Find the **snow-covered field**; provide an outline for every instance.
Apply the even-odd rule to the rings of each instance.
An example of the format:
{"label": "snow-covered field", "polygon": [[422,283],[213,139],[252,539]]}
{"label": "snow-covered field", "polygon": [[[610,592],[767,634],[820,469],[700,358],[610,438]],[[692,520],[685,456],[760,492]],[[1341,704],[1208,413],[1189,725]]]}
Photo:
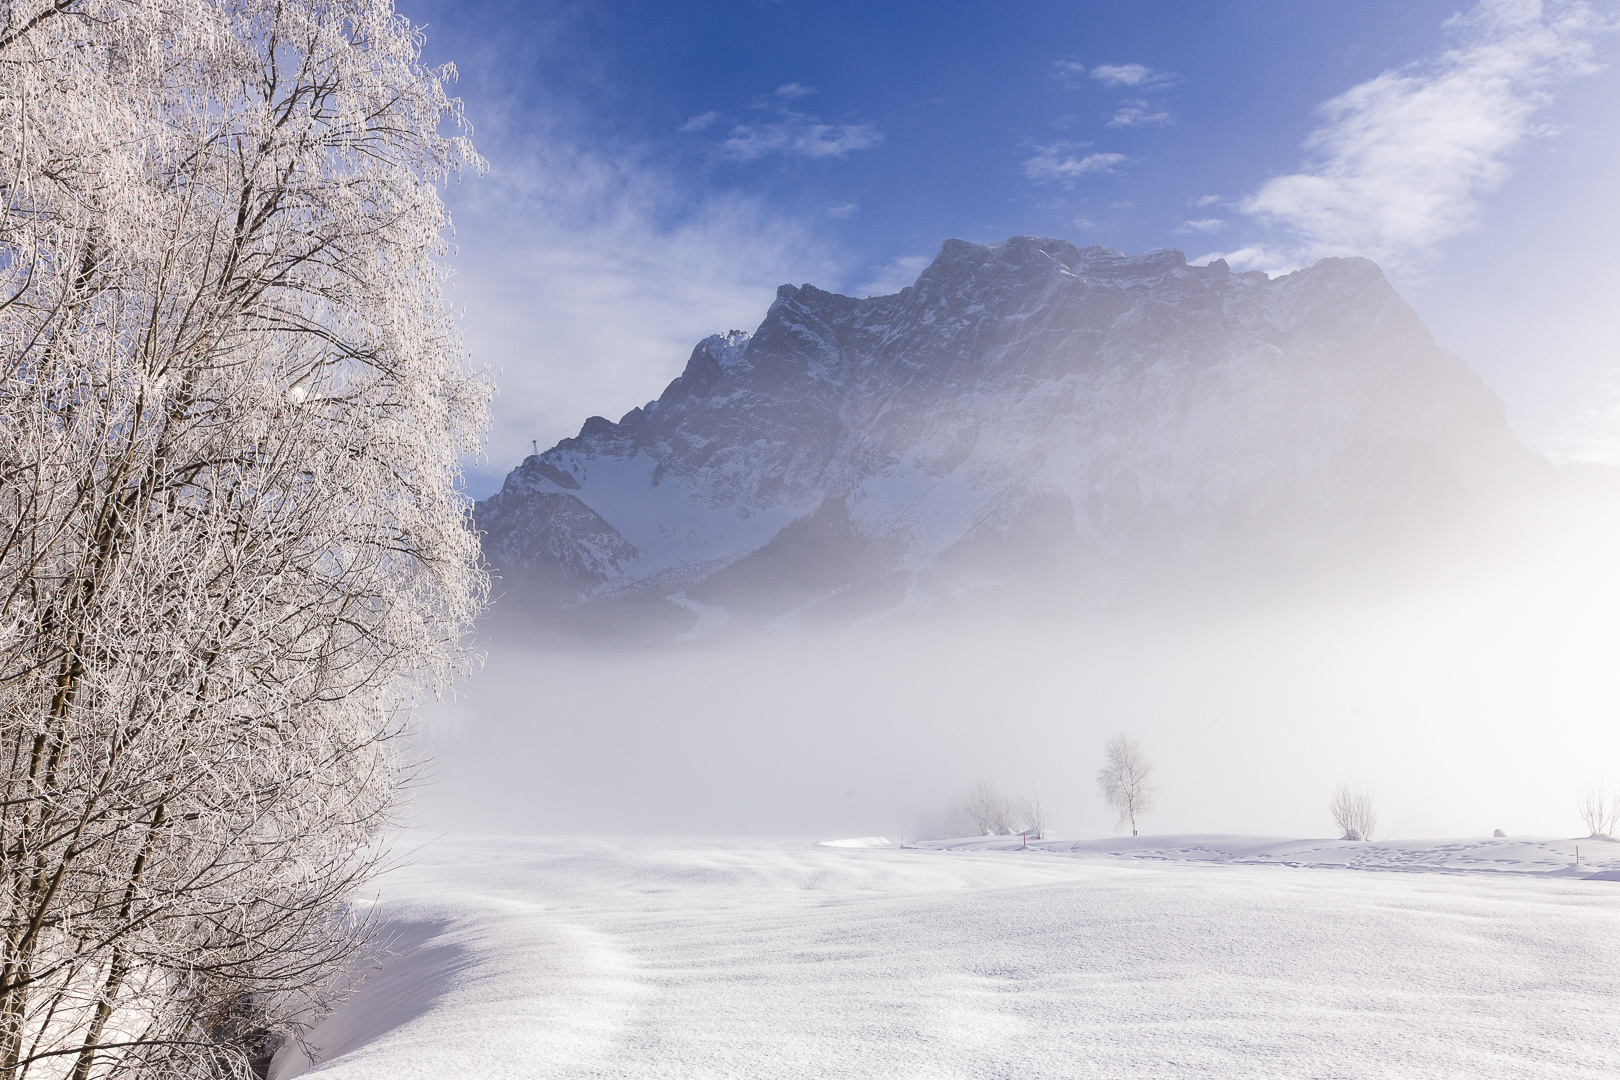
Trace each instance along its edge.
{"label": "snow-covered field", "polygon": [[1578,871],[1572,841],[1342,842],[1181,836],[1036,844],[1022,851],[1018,837],[900,848],[877,841],[831,846],[808,840],[447,838],[431,841],[382,883],[381,914],[397,937],[397,953],[313,1036],[324,1062],[278,1061],[276,1079],[407,1080],[620,1077],[966,1077],[1609,1078],[1620,1066],[1620,844],[1582,840]]}

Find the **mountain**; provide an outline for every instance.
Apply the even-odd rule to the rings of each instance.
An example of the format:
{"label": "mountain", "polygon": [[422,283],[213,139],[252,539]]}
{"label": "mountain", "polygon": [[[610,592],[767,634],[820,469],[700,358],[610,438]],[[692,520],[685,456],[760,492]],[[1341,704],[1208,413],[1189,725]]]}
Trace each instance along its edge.
{"label": "mountain", "polygon": [[1458,357],[1441,349],[1371,261],[1331,258],[1286,276],[1232,272],[1223,261],[1192,267],[1173,249],[1134,254],[1018,236],[993,246],[950,240],[912,286],[894,295],[856,299],[807,286],[783,286],[754,334],[734,331],[704,339],[663,395],[614,422],[591,416],[576,436],[524,461],[475,513],[509,608],[543,620],[563,611],[615,613],[668,633],[703,633],[727,621],[833,619],[923,608],[1014,589],[1084,603],[1174,570],[1189,581],[1216,568],[1310,565],[1323,553],[1394,542],[1545,466],[1511,435],[1502,403]]}

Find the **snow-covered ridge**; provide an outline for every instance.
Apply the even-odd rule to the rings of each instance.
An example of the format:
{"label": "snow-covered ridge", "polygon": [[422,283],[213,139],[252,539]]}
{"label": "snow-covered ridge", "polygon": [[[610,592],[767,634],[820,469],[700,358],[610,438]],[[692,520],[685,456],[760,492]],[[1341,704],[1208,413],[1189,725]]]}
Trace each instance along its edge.
{"label": "snow-covered ridge", "polygon": [[1583,839],[1507,838],[1361,841],[1281,839],[1242,836],[1193,834],[1080,840],[1032,839],[1018,835],[921,842],[910,845],[922,849],[971,852],[1029,850],[1056,855],[1138,861],[1444,873],[1505,873],[1610,880],[1620,878],[1620,843],[1602,836]]}
{"label": "snow-covered ridge", "polygon": [[846,617],[909,605],[990,580],[1084,563],[1105,578],[1146,550],[1197,559],[1214,550],[1294,544],[1300,534],[1352,535],[1493,486],[1535,465],[1508,430],[1503,407],[1458,358],[1437,348],[1423,324],[1366,259],[1329,259],[1291,275],[1235,274],[1221,261],[1195,268],[1174,250],[1135,254],[1021,236],[990,246],[951,240],[908,289],[862,300],[806,286],[782,286],[759,328],[706,337],[662,395],[615,422],[592,416],[575,436],[524,462],[477,512],[489,557],[514,588],[555,606],[633,592],[773,618],[837,608]]}

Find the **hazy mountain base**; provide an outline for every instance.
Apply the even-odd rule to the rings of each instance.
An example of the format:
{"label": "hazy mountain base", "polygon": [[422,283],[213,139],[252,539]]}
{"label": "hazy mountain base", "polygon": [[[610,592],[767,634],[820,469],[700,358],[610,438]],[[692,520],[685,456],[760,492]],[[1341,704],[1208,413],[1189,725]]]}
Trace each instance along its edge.
{"label": "hazy mountain base", "polygon": [[1191,549],[1171,534],[1122,554],[1098,550],[1075,536],[1070,508],[1059,498],[1026,501],[1005,529],[966,537],[924,568],[896,567],[903,549],[895,538],[862,534],[842,501],[828,500],[813,513],[786,526],[763,547],[717,569],[702,567],[572,603],[522,577],[499,579],[485,632],[504,641],[556,647],[718,644],[759,634],[828,633],[855,626],[949,625],[962,619],[1063,625],[1186,616],[1211,617],[1399,598],[1409,593],[1488,588],[1499,579],[1560,569],[1573,572],[1582,559],[1601,558],[1603,536],[1620,551],[1620,469],[1602,465],[1547,466],[1486,500],[1453,490],[1451,499],[1418,498],[1353,527],[1335,529],[1258,516]]}

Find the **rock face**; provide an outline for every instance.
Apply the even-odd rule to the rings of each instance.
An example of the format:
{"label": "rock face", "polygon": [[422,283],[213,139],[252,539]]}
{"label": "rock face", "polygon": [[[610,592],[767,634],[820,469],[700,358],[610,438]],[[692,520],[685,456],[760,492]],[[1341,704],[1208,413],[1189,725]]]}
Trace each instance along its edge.
{"label": "rock face", "polygon": [[1312,559],[1312,551],[1399,534],[1538,467],[1509,431],[1502,404],[1457,357],[1436,347],[1426,328],[1368,260],[1330,259],[1284,277],[1231,272],[1224,262],[1192,268],[1176,250],[1133,254],[1021,236],[991,247],[950,240],[913,286],[895,295],[862,299],[784,285],[757,331],[710,336],[659,398],[613,422],[592,416],[577,436],[525,461],[476,513],[511,601],[536,613],[630,598],[691,611],[678,624],[712,625],[727,618],[851,618],[971,595],[1010,582],[1065,581],[1066,595],[1095,595],[1162,568]]}

